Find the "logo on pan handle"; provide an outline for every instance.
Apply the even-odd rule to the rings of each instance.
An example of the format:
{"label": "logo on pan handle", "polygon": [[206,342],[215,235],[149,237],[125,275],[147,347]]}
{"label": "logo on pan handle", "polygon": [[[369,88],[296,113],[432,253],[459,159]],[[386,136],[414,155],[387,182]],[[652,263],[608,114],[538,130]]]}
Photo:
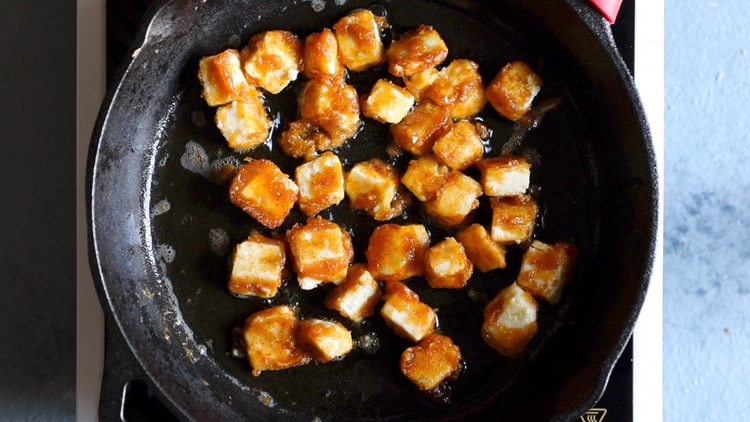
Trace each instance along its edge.
{"label": "logo on pan handle", "polygon": [[590,410],[583,414],[580,418],[582,422],[603,422],[607,413],[607,409],[603,408],[591,408]]}

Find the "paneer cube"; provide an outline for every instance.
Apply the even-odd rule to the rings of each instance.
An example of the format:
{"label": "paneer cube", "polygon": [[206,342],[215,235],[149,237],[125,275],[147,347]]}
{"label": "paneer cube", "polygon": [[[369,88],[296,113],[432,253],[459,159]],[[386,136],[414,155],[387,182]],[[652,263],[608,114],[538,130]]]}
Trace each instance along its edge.
{"label": "paneer cube", "polygon": [[485,88],[478,70],[479,66],[470,60],[462,59],[455,59],[448,66],[441,69],[437,78],[424,94],[426,98],[449,109],[451,117],[455,119],[461,119],[470,117],[478,113],[486,104]]}
{"label": "paneer cube", "polygon": [[317,319],[308,319],[299,322],[299,328],[297,336],[300,346],[309,353],[317,361],[325,363],[344,356],[352,350],[353,344],[351,333],[344,326],[337,322],[328,321]]}
{"label": "paneer cube", "polygon": [[432,155],[425,155],[414,160],[410,161],[406,171],[401,179],[402,184],[408,188],[414,195],[418,199],[423,202],[433,198],[445,182],[450,171],[448,167],[439,163]]}
{"label": "paneer cube", "polygon": [[485,195],[490,196],[513,196],[525,194],[530,184],[531,165],[525,157],[507,156],[485,159],[480,161],[476,164],[482,174],[481,181]]}
{"label": "paneer cube", "polygon": [[370,237],[366,253],[368,264],[368,269],[375,279],[387,281],[398,281],[423,274],[423,258],[430,245],[430,236],[423,225],[408,225],[402,226],[394,224],[385,224],[376,228]]}
{"label": "paneer cube", "polygon": [[294,267],[297,273],[299,286],[304,290],[310,290],[322,283],[332,282],[337,284],[346,278],[348,267],[353,258],[353,248],[350,235],[335,223],[318,217],[313,217],[303,225],[297,224],[287,232],[287,239],[293,259]]}
{"label": "paneer cube", "polygon": [[311,159],[316,156],[316,152],[328,150],[338,146],[328,134],[320,128],[308,120],[301,119],[290,123],[289,127],[282,134],[278,142],[284,154],[294,158],[300,158]]}
{"label": "paneer cube", "polygon": [[444,61],[448,54],[448,48],[438,32],[430,26],[425,25],[421,25],[415,29],[408,31],[390,45],[387,51],[387,57],[389,64],[389,72],[395,76],[410,76],[416,73],[436,66]]}
{"label": "paneer cube", "polygon": [[578,256],[578,251],[575,245],[570,243],[563,243],[547,244],[535,240],[524,254],[517,282],[520,287],[531,294],[536,298],[551,304],[558,303],[564,289],[573,277]]}
{"label": "paneer cube", "polygon": [[492,218],[491,236],[492,240],[504,244],[525,242],[531,237],[535,226],[538,208],[531,196],[523,195],[519,196],[498,198],[491,198]]}
{"label": "paneer cube", "polygon": [[444,183],[438,190],[435,197],[424,203],[426,212],[438,222],[449,227],[458,225],[462,223],[471,211],[477,208],[479,204],[478,198],[482,193],[480,184],[470,177],[463,174],[457,171],[452,171],[447,177]]}
{"label": "paneer cube", "polygon": [[308,78],[343,76],[344,69],[338,58],[338,45],[334,33],[326,27],[323,31],[311,34],[305,39],[304,52],[304,68],[303,72]]}
{"label": "paneer cube", "polygon": [[422,339],[417,345],[407,348],[402,354],[400,360],[400,370],[408,378],[421,390],[426,391],[433,390],[446,380],[453,380],[460,374],[460,365],[462,358],[459,347],[455,345],[449,337],[438,334],[430,334]]}
{"label": "paneer cube", "polygon": [[294,182],[275,165],[272,161],[264,159],[255,159],[248,162],[240,167],[233,180],[230,187],[230,198],[231,202],[256,219],[260,223],[269,228],[275,228],[281,225],[296,202],[298,194],[298,188]]}
{"label": "paneer cube", "polygon": [[448,110],[444,107],[438,106],[430,102],[424,102],[419,104],[411,111],[397,124],[391,125],[390,129],[394,142],[399,146],[408,152],[414,155],[420,156],[428,153],[432,150],[434,142],[443,134],[448,125],[450,118]]}
{"label": "paneer cube", "polygon": [[289,31],[275,30],[260,33],[253,35],[248,44],[241,52],[242,66],[249,80],[253,81],[271,94],[277,94],[297,78],[303,67],[303,46],[299,39]]}
{"label": "paneer cube", "polygon": [[323,129],[332,139],[331,148],[338,146],[355,135],[360,126],[358,95],[354,87],[345,83],[342,78],[329,77],[313,79],[305,84],[299,95],[298,106],[301,117],[308,120],[315,125]]}
{"label": "paneer cube", "polygon": [[410,76],[403,77],[403,80],[406,87],[415,97],[420,102],[423,98],[424,92],[437,80],[439,73],[437,69],[433,68],[429,68],[416,73]]}
{"label": "paneer cube", "polygon": [[259,94],[252,96],[248,95],[245,101],[240,102],[234,101],[217,109],[215,116],[215,123],[230,147],[236,151],[244,152],[254,148],[265,142],[268,138],[272,123],[267,115],[263,101]]}
{"label": "paneer cube", "polygon": [[249,362],[253,369],[253,375],[258,376],[263,370],[279,370],[307,364],[311,361],[310,355],[300,347],[296,337],[299,322],[293,310],[287,306],[276,306],[258,312],[250,316],[245,322],[243,336]]}
{"label": "paneer cube", "polygon": [[282,272],[286,262],[284,241],[269,238],[258,234],[253,234],[246,240],[235,247],[232,259],[232,266],[228,289],[234,294],[240,296],[253,296],[268,298],[275,296],[282,281]]}
{"label": "paneer cube", "polygon": [[505,251],[505,247],[493,241],[484,226],[477,224],[473,224],[461,230],[456,236],[459,242],[464,246],[467,256],[477,270],[481,272],[487,272],[496,269],[506,267]]}
{"label": "paneer cube", "polygon": [[400,87],[385,79],[381,79],[376,82],[367,98],[363,101],[363,114],[380,122],[385,123],[399,123],[407,114],[411,109],[415,102],[415,98],[407,89]]}
{"label": "paneer cube", "polygon": [[418,342],[426,336],[434,332],[437,318],[433,309],[421,301],[418,295],[403,284],[397,281],[389,281],[386,285],[383,305],[380,312],[386,323],[397,335],[408,339],[414,342]]}
{"label": "paneer cube", "polygon": [[433,153],[438,160],[455,170],[463,170],[469,167],[481,159],[484,153],[484,146],[481,139],[478,134],[475,125],[466,120],[462,120],[450,125],[448,131],[435,141],[433,148]]}
{"label": "paneer cube", "polygon": [[366,9],[359,9],[340,19],[333,27],[338,44],[339,60],[349,69],[353,71],[361,71],[370,67],[385,62],[384,49],[380,34],[380,28],[374,14]]}
{"label": "paneer cube", "polygon": [[339,157],[329,151],[322,155],[297,167],[295,174],[295,180],[299,188],[299,205],[301,210],[308,215],[313,215],[325,209],[342,201],[345,195],[344,188],[344,179],[342,166]]}
{"label": "paneer cube", "polygon": [[198,77],[202,86],[202,95],[208,106],[220,106],[235,101],[243,101],[247,98],[253,98],[256,94],[256,89],[248,83],[242,70],[239,52],[233,49],[228,49],[216,55],[202,58],[199,62],[199,70]]}
{"label": "paneer cube", "polygon": [[432,288],[449,288],[456,289],[465,287],[473,272],[473,266],[467,255],[463,246],[452,237],[449,237],[429,249],[425,255],[425,274],[427,282]]}
{"label": "paneer cube", "polygon": [[399,184],[399,177],[394,167],[378,159],[372,159],[354,165],[352,169],[346,174],[345,189],[352,208],[367,211],[376,221],[386,221],[400,214],[403,210],[401,202],[396,200]]}
{"label": "paneer cube", "polygon": [[482,337],[488,345],[506,357],[513,358],[520,356],[526,349],[528,344],[537,331],[537,318],[538,304],[531,295],[520,288],[518,284],[514,283],[502,290],[498,294],[484,309],[484,322],[482,328]]}
{"label": "paneer cube", "polygon": [[515,121],[519,119],[531,109],[532,102],[541,89],[542,85],[542,79],[525,63],[520,61],[516,61],[508,64],[502,68],[487,88],[486,95],[492,106],[496,109],[498,113],[510,120]]}
{"label": "paneer cube", "polygon": [[379,284],[372,276],[368,270],[366,265],[360,264],[354,264],[349,268],[346,280],[334,288],[327,297],[325,303],[328,308],[338,311],[341,315],[354,321],[358,322],[374,314],[376,306],[382,296],[382,290]]}

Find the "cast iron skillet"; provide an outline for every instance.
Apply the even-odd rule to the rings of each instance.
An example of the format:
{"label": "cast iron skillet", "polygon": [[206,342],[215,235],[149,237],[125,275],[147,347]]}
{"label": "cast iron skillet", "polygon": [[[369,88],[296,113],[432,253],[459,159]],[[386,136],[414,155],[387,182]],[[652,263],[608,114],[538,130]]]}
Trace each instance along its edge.
{"label": "cast iron skillet", "polygon": [[[468,417],[519,420],[571,419],[589,408],[601,395],[612,368],[628,339],[647,288],[656,232],[656,180],[654,159],[646,120],[631,79],[613,43],[608,25],[585,2],[573,0],[473,1],[379,0],[328,1],[318,13],[318,2],[233,0],[223,1],[175,0],[153,9],[138,38],[138,45],[102,106],[90,149],[88,181],[91,260],[99,291],[140,363],[177,412],[198,420],[273,419],[303,420],[464,418]],[[476,59],[486,82],[506,61],[523,58],[539,71],[546,83],[540,99],[561,96],[564,104],[527,135],[518,152],[535,160],[533,181],[543,210],[536,237],[546,241],[574,240],[583,250],[578,274],[559,306],[542,306],[539,334],[524,357],[510,361],[496,354],[480,340],[481,310],[499,289],[512,282],[519,266],[520,250],[510,252],[508,269],[476,276],[465,290],[432,292],[419,277],[407,283],[438,311],[442,330],[461,346],[468,367],[452,389],[448,406],[419,394],[397,369],[398,355],[409,344],[393,335],[377,317],[353,330],[354,336],[376,335],[380,348],[358,348],[342,361],[251,376],[247,362],[231,358],[231,330],[253,312],[273,304],[297,304],[303,317],[341,318],[319,305],[327,288],[301,293],[289,279],[276,299],[233,299],[225,289],[228,247],[257,229],[267,233],[227,200],[227,186],[209,181],[211,161],[246,156],[230,152],[211,121],[214,112],[202,102],[196,76],[198,58],[229,47],[240,48],[252,33],[269,29],[290,29],[301,35],[332,25],[341,16],[358,7],[376,7],[399,31],[425,22],[437,28],[451,49],[451,56]],[[338,152],[348,165],[373,156],[386,158],[387,129],[368,120],[367,128]],[[322,216],[335,219],[355,234],[356,261],[363,262],[364,244],[375,224],[368,216],[351,212],[345,202]],[[267,101],[281,127],[275,128],[274,139],[295,115],[295,85]],[[481,116],[494,133],[487,153],[496,154],[515,128],[488,107]],[[270,142],[248,155],[273,158],[289,174],[298,162],[281,156]],[[446,235],[414,207],[396,222],[427,221],[434,244]],[[374,71],[351,78],[361,92],[374,82]],[[304,217],[295,209],[282,230]],[[488,224],[487,204],[474,218]],[[407,156],[392,160],[402,166]]]}

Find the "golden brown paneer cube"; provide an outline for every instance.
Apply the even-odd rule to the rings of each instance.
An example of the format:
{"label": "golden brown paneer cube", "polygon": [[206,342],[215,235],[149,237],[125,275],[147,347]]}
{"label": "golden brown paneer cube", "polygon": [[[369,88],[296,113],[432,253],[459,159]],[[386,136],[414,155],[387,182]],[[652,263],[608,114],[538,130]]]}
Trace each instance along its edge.
{"label": "golden brown paneer cube", "polygon": [[339,60],[349,69],[353,71],[361,71],[385,61],[384,49],[380,34],[380,28],[376,17],[371,11],[364,9],[359,9],[340,19],[333,27],[338,44]]}
{"label": "golden brown paneer cube", "polygon": [[438,77],[424,93],[426,98],[449,109],[451,117],[455,119],[462,119],[470,117],[478,113],[486,105],[485,88],[478,70],[479,66],[474,62],[464,59],[455,59],[447,66],[440,70]]}
{"label": "golden brown paneer cube", "polygon": [[438,160],[455,170],[463,170],[469,167],[481,159],[484,153],[484,146],[481,139],[478,134],[475,125],[466,120],[462,120],[450,125],[446,133],[436,140],[433,146],[433,153]]}
{"label": "golden brown paneer cube", "polygon": [[255,159],[248,162],[240,167],[233,180],[230,187],[230,201],[268,228],[275,228],[281,225],[296,202],[298,195],[298,188],[294,182],[275,165],[272,161],[264,159]]}
{"label": "golden brown paneer cube", "polygon": [[338,54],[338,44],[334,34],[330,29],[326,28],[320,32],[314,33],[307,36],[304,47],[304,68],[303,72],[308,78],[326,77],[343,76],[344,69],[339,61]]}
{"label": "golden brown paneer cube", "polygon": [[430,248],[425,255],[425,276],[429,286],[435,288],[446,288],[457,289],[465,286],[473,273],[473,266],[467,255],[463,246],[454,237],[449,237]]}
{"label": "golden brown paneer cube", "polygon": [[444,132],[448,125],[450,118],[448,110],[444,107],[438,106],[430,102],[424,102],[419,104],[411,111],[397,124],[391,125],[390,129],[394,142],[409,153],[419,156],[429,153],[432,149],[435,142]]}
{"label": "golden brown paneer cube", "polygon": [[342,166],[339,157],[329,151],[322,155],[297,167],[295,174],[295,180],[299,189],[299,205],[301,210],[308,215],[313,215],[333,205],[340,203],[344,198],[344,179]]}
{"label": "golden brown paneer cube", "polygon": [[576,245],[569,243],[563,243],[548,244],[535,240],[524,254],[517,282],[520,287],[531,294],[536,298],[551,304],[558,303],[564,289],[573,277],[578,256],[578,251]]}
{"label": "golden brown paneer cube", "polygon": [[489,101],[498,113],[510,120],[515,121],[519,119],[531,109],[532,102],[541,89],[542,85],[542,80],[526,63],[519,61],[514,61],[503,67],[487,88],[486,95]]}
{"label": "golden brown paneer cube", "polygon": [[400,87],[385,79],[381,79],[376,82],[368,96],[363,102],[362,111],[364,115],[383,123],[399,123],[409,112],[414,104],[415,98],[407,89]]}
{"label": "golden brown paneer cube", "polygon": [[268,138],[272,123],[267,115],[263,101],[256,89],[257,96],[248,95],[243,102],[234,101],[217,109],[215,116],[215,122],[218,128],[232,149],[242,152],[247,151],[264,143]]}
{"label": "golden brown paneer cube", "polygon": [[355,164],[351,170],[346,174],[345,189],[352,208],[367,211],[376,221],[385,221],[395,217],[403,211],[402,205],[399,201],[395,201],[399,184],[399,177],[394,167],[378,159],[372,159]]}
{"label": "golden brown paneer cube", "polygon": [[438,32],[430,26],[425,25],[421,25],[415,29],[405,32],[401,37],[390,45],[387,51],[387,57],[389,64],[389,72],[394,75],[399,77],[404,76],[410,76],[416,73],[436,66],[444,61],[448,54],[448,48]]}
{"label": "golden brown paneer cube", "polygon": [[255,296],[265,298],[270,298],[275,296],[282,282],[282,272],[286,263],[285,248],[283,241],[266,237],[259,234],[253,234],[235,247],[232,259],[232,266],[228,288],[234,294],[240,296]]}
{"label": "golden brown paneer cube", "polygon": [[241,52],[241,57],[243,69],[249,80],[254,82],[271,94],[277,94],[297,78],[303,67],[303,46],[299,39],[291,32],[280,30],[273,30],[256,34],[251,37],[248,44]]}
{"label": "golden brown paneer cube", "polygon": [[491,198],[492,218],[491,237],[493,241],[503,244],[516,243],[524,242],[530,238],[533,232],[535,226],[538,208],[535,202],[530,196],[523,195],[519,196],[498,198]]}
{"label": "golden brown paneer cube", "polygon": [[307,364],[311,361],[310,355],[301,348],[297,340],[297,334],[299,322],[293,310],[287,306],[277,306],[257,312],[249,317],[245,322],[243,336],[249,362],[253,369],[253,375],[258,376],[262,371],[271,370],[279,370]]}
{"label": "golden brown paneer cube", "polygon": [[247,82],[242,70],[239,52],[233,49],[228,49],[216,55],[202,58],[199,62],[199,70],[198,77],[202,86],[202,95],[208,106],[220,106],[235,101],[243,101],[248,98],[254,98],[257,90]]}
{"label": "golden brown paneer cube", "polygon": [[375,279],[387,281],[398,281],[423,274],[423,258],[430,245],[430,236],[423,225],[411,225],[383,224],[375,229],[370,237],[366,253],[368,264],[368,269]]}
{"label": "golden brown paneer cube", "polygon": [[429,68],[416,73],[410,76],[404,76],[403,80],[406,87],[415,97],[418,101],[422,101],[424,92],[435,82],[439,75],[438,69],[433,68]]}
{"label": "golden brown paneer cube", "polygon": [[513,196],[525,194],[530,184],[531,165],[526,158],[513,156],[502,156],[482,160],[477,163],[477,166],[481,172],[481,181],[485,195],[490,196]]}
{"label": "golden brown paneer cube", "polygon": [[431,307],[421,301],[418,295],[399,281],[390,281],[386,283],[385,293],[383,297],[384,302],[380,312],[386,323],[397,335],[408,339],[414,342],[418,342],[426,336],[434,332],[437,319],[435,312]]}
{"label": "golden brown paneer cube", "polygon": [[343,78],[331,77],[327,78],[317,78],[307,82],[299,94],[298,106],[301,117],[308,120],[315,125],[323,129],[332,139],[332,148],[338,146],[355,135],[360,126],[358,95],[354,87],[345,83]]}
{"label": "golden brown paneer cube", "polygon": [[374,314],[376,306],[382,296],[382,290],[379,284],[372,276],[364,264],[354,264],[349,268],[346,280],[334,288],[327,297],[325,303],[328,308],[338,311],[341,315],[354,321],[358,322]]}
{"label": "golden brown paneer cube", "polygon": [[299,329],[297,334],[299,345],[305,350],[317,361],[325,363],[344,356],[352,350],[353,344],[351,333],[344,326],[337,322],[315,319],[307,319],[299,322]]}
{"label": "golden brown paneer cube", "polygon": [[445,182],[450,171],[448,167],[440,163],[431,155],[425,155],[409,162],[407,169],[401,179],[401,183],[409,189],[414,195],[418,199],[423,202],[433,198]]}
{"label": "golden brown paneer cube", "polygon": [[526,349],[529,342],[537,332],[537,318],[538,304],[531,295],[520,288],[517,284],[513,283],[501,291],[484,309],[484,322],[482,328],[482,337],[488,345],[506,357],[513,358],[520,356]]}
{"label": "golden brown paneer cube", "polygon": [[505,248],[491,239],[489,234],[483,225],[473,224],[466,227],[457,233],[456,237],[463,246],[468,257],[478,271],[483,272],[487,272],[496,269],[506,267]]}
{"label": "golden brown paneer cube", "polygon": [[310,290],[323,283],[332,282],[337,284],[346,278],[348,267],[353,258],[353,248],[350,235],[334,222],[318,217],[312,217],[303,225],[297,224],[287,232],[287,239],[293,259],[294,267],[297,273],[299,286],[304,290]]}
{"label": "golden brown paneer cube", "polygon": [[333,139],[323,130],[308,120],[301,119],[290,123],[289,127],[282,134],[278,141],[283,153],[294,158],[300,158],[311,159],[315,157],[317,151],[323,151],[331,149],[340,145],[334,143]]}
{"label": "golden brown paneer cube", "polygon": [[415,384],[420,390],[427,391],[435,389],[443,382],[457,377],[460,371],[460,363],[462,358],[459,347],[455,345],[449,337],[438,334],[430,334],[422,339],[417,345],[408,348],[401,354],[400,365],[401,372]]}
{"label": "golden brown paneer cube", "polygon": [[457,171],[452,171],[448,176],[433,198],[424,203],[426,212],[438,222],[446,226],[456,226],[463,222],[470,212],[477,208],[479,204],[478,198],[483,193],[480,184],[470,177],[463,174]]}

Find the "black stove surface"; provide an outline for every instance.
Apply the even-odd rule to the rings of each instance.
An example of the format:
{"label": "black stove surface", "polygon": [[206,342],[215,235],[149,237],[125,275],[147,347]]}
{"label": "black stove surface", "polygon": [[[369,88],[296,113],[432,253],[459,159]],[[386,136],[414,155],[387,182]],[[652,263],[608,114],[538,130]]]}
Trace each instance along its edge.
{"label": "black stove surface", "polygon": [[[100,420],[105,421],[123,420],[128,422],[147,421],[178,421],[177,413],[160,394],[131,352],[111,315],[105,315],[105,358],[99,410]],[[106,13],[107,85],[111,85],[122,60],[130,55],[133,39],[139,27],[141,18],[147,9],[155,1],[149,0],[108,0]],[[632,420],[633,404],[633,356],[631,339],[614,369],[606,389],[598,404],[580,420],[615,422]],[[625,0],[613,30],[615,41],[624,60],[632,73],[634,60],[635,0]]]}

